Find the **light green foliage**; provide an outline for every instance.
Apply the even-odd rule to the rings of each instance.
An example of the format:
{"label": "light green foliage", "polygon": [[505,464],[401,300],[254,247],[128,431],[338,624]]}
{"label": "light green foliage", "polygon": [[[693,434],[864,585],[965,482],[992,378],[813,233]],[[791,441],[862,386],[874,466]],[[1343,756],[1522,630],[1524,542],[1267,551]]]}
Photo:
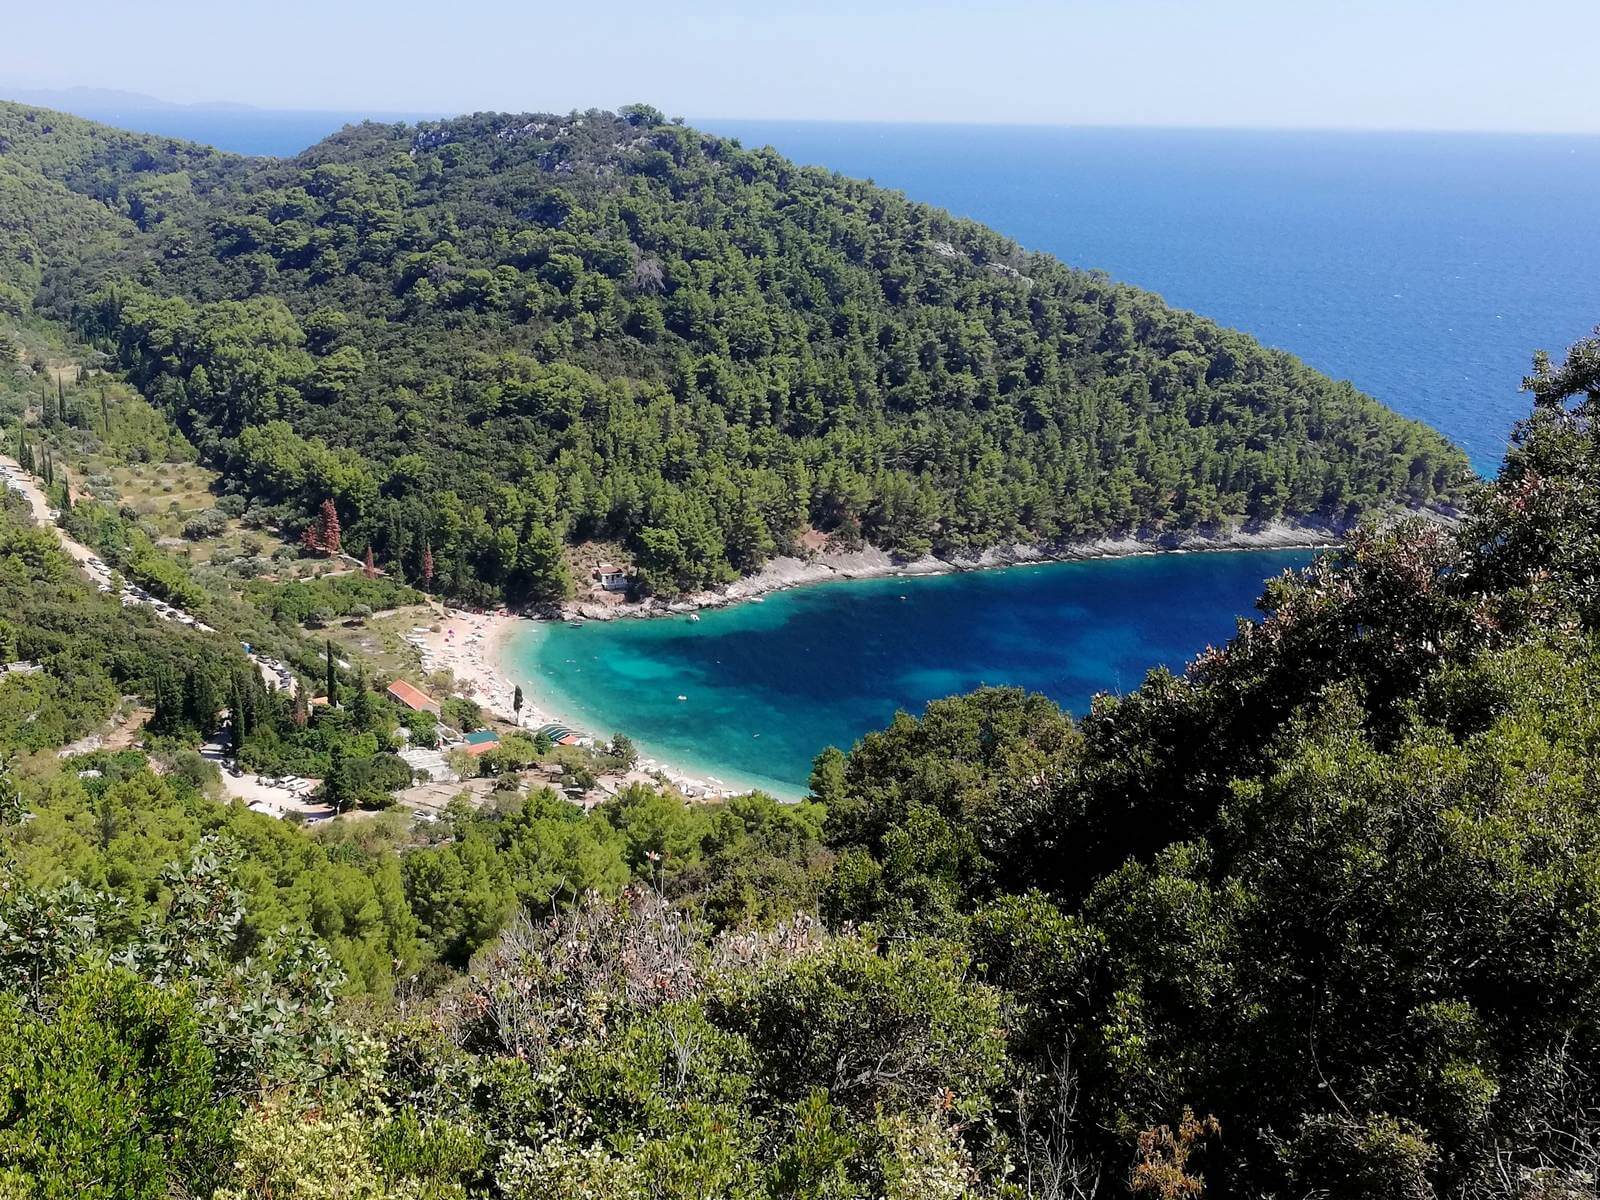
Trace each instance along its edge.
{"label": "light green foliage", "polygon": [[423,1125],[410,1108],[396,1115],[367,1111],[345,1100],[316,1104],[312,1098],[277,1093],[254,1105],[237,1127],[228,1184],[215,1192],[211,1200],[465,1200],[467,1192],[455,1178],[472,1171],[482,1156],[482,1146],[470,1132],[446,1120]]}
{"label": "light green foliage", "polygon": [[205,1192],[218,1175],[234,1118],[231,1103],[219,1098],[198,1015],[181,990],[156,988],[122,971],[94,968],[65,979],[44,998],[43,1012],[29,1012],[15,996],[0,997],[0,1176],[19,1193],[42,1200],[164,1200],[180,1188]]}
{"label": "light green foliage", "polygon": [[278,584],[254,582],[247,586],[246,592],[252,603],[271,616],[304,623],[313,613],[324,612],[341,618],[363,605],[369,612],[420,603],[422,594],[404,585],[384,577],[370,580],[359,572],[314,580],[299,580]]}
{"label": "light green foliage", "polygon": [[[38,673],[0,676],[0,752],[58,747],[88,732],[109,717],[121,693],[136,692],[154,699],[163,679],[178,687],[182,678],[199,673],[208,680],[218,670],[243,668],[242,656],[218,637],[202,635],[144,612],[125,611],[115,600],[97,594],[79,577],[53,535],[30,526],[18,500],[8,490],[0,498],[0,649],[9,661],[31,661],[44,668]],[[176,693],[173,705],[181,710],[183,697]]]}

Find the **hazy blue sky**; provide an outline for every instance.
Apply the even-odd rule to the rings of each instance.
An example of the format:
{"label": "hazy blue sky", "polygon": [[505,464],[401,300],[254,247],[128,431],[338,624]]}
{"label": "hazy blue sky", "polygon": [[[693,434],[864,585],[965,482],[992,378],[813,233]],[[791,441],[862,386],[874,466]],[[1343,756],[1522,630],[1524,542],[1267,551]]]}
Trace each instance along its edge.
{"label": "hazy blue sky", "polygon": [[75,0],[7,5],[0,79],[13,87],[83,85],[131,89],[181,101],[227,99],[267,106],[364,110],[565,110],[646,100],[676,115],[1059,123],[1600,131],[1593,47],[1600,41],[1600,0],[930,0],[765,0],[587,0],[271,0]]}

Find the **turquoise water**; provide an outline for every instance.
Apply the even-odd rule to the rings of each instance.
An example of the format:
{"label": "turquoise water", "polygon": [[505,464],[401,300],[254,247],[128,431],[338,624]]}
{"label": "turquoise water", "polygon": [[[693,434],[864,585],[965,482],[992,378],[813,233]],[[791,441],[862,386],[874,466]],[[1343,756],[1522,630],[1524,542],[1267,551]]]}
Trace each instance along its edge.
{"label": "turquoise water", "polygon": [[885,725],[898,709],[919,712],[928,700],[988,684],[1016,685],[1042,692],[1080,714],[1097,691],[1135,688],[1154,664],[1180,669],[1204,646],[1232,636],[1235,613],[1248,613],[1266,578],[1311,560],[1309,551],[1161,555],[918,578],[890,578],[821,584],[702,614],[698,623],[681,617],[606,622],[525,624],[506,645],[503,662],[515,679],[566,719],[596,735],[625,730],[648,752],[681,767],[718,775],[732,786],[762,785],[782,796],[802,793],[814,754],[829,743],[847,747],[866,731]]}

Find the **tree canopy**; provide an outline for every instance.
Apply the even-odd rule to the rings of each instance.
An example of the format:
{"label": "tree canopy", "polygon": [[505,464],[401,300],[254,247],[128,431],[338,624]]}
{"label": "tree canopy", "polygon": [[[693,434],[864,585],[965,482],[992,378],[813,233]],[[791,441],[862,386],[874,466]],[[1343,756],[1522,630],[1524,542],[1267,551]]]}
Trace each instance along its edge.
{"label": "tree canopy", "polygon": [[562,541],[620,541],[646,587],[665,592],[726,581],[797,545],[808,530],[912,555],[1303,517],[1342,526],[1378,509],[1453,501],[1469,476],[1462,456],[1434,433],[1249,338],[895,193],[664,121],[649,107],[558,116],[483,114],[430,124],[351,126],[292,160],[244,159],[13,105],[0,107],[0,163],[93,209],[106,237],[84,239],[21,213],[30,267],[11,272],[41,312],[69,321],[109,352],[215,463],[298,531],[331,500],[345,537],[416,582],[431,551],[439,589],[475,598],[548,599],[567,586],[550,557]]}

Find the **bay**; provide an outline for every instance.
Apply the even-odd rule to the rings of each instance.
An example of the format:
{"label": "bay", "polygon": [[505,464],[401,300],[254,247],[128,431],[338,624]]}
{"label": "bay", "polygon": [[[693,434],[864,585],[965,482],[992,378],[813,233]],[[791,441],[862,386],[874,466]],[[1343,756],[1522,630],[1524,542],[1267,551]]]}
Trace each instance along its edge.
{"label": "bay", "polygon": [[716,775],[731,786],[761,786],[783,797],[802,793],[814,755],[829,743],[847,748],[866,731],[886,725],[898,710],[920,712],[928,700],[988,684],[1019,686],[1044,693],[1080,715],[1096,692],[1133,690],[1153,665],[1179,670],[1206,645],[1224,642],[1235,630],[1234,614],[1250,612],[1266,578],[1311,561],[1311,551],[1164,554],[923,577],[894,577],[818,584],[698,615],[583,623],[522,622],[500,652],[502,668],[547,710],[592,733],[627,732],[649,753],[697,775]]}
{"label": "bay", "polygon": [[[1558,355],[1600,319],[1600,137],[1015,127],[711,119],[696,125],[885,186],[989,224],[1025,246],[1138,285],[1299,356],[1453,438],[1481,473],[1492,473],[1528,400],[1518,387],[1536,347]],[[828,584],[687,620],[521,628],[505,650],[508,668],[573,722],[592,732],[624,731],[675,765],[792,795],[801,789],[810,759],[824,744],[844,744],[933,698],[989,682],[1035,687],[1080,713],[1096,690],[1132,688],[1152,664],[1180,667],[1207,643],[1226,639],[1268,575],[1307,556],[1248,553],[1152,557],[937,578]],[[360,114],[250,111],[82,114],[248,153],[293,154]]]}

